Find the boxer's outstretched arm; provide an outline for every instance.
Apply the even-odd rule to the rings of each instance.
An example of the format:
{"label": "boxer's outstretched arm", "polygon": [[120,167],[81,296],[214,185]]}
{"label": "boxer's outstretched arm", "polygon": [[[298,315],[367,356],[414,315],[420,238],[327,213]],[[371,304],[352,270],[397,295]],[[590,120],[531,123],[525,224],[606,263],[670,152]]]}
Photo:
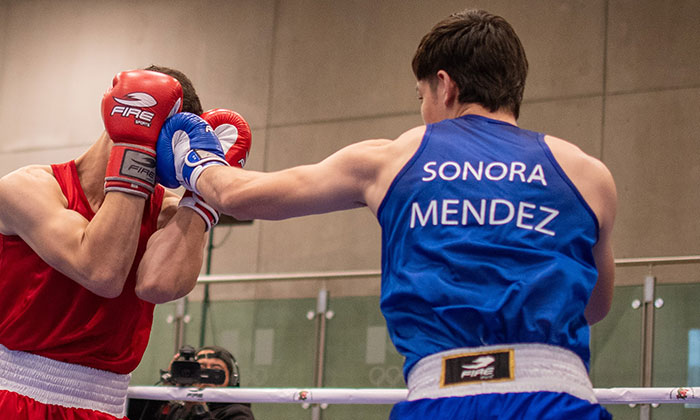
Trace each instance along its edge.
{"label": "boxer's outstretched arm", "polygon": [[168,191],[163,203],[159,220],[159,229],[149,239],[146,251],[139,266],[137,274],[136,294],[142,299],[156,304],[171,301],[187,295],[194,287],[201,270],[203,259],[203,252],[206,241],[205,229],[206,225],[202,217],[190,208],[186,207],[177,208],[180,197]]}
{"label": "boxer's outstretched arm", "polygon": [[135,195],[115,193],[107,195],[100,209],[90,222],[77,212],[67,209],[68,203],[48,166],[30,166],[18,170],[0,179],[0,234],[19,236],[48,264],[94,293],[104,297],[115,297],[120,294],[135,255],[145,200]]}
{"label": "boxer's outstretched arm", "polygon": [[416,151],[425,132],[425,126],[420,126],[405,132],[395,140],[378,139],[359,142],[343,148],[317,164],[300,166],[276,172],[265,173],[220,166],[213,166],[204,170],[197,183],[197,187],[206,201],[220,211],[241,220],[264,219],[275,220],[307,215],[324,213],[366,206],[370,208],[375,214],[391,182],[399,171]]}
{"label": "boxer's outstretched arm", "polygon": [[275,172],[266,173],[221,166],[207,168],[200,177],[197,186],[205,200],[220,211],[241,220],[263,219],[276,220],[361,207],[367,205],[366,193],[373,185],[381,168],[381,157],[390,140],[367,140],[344,148],[316,164],[299,166]]}

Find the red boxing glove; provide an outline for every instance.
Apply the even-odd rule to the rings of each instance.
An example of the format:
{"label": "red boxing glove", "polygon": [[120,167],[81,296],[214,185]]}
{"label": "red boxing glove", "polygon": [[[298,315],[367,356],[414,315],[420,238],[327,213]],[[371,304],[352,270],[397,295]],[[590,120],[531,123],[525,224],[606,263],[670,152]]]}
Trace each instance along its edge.
{"label": "red boxing glove", "polygon": [[102,99],[102,115],[106,131],[114,143],[109,160],[105,177],[105,192],[118,191],[136,195],[146,198],[154,191],[155,181],[155,147],[161,127],[166,119],[182,109],[182,89],[180,84],[175,78],[162,73],[144,70],[133,70],[118,73],[113,80],[112,88],[107,91]]}
{"label": "red boxing glove", "polygon": [[[225,156],[226,161],[232,166],[238,167],[242,168],[245,164],[250,150],[252,139],[252,133],[249,125],[242,116],[234,111],[226,109],[213,109],[202,113],[201,118],[208,122],[213,129],[222,146]],[[196,212],[204,219],[208,230],[218,223],[219,217],[219,212],[209,205],[199,196],[188,191],[186,191],[179,205],[192,208]]]}
{"label": "red boxing glove", "polygon": [[241,115],[232,110],[222,109],[213,109],[203,113],[200,117],[210,124],[221,143],[225,156],[226,161],[232,166],[238,167],[242,168],[245,164],[251,147],[252,136],[250,126]]}

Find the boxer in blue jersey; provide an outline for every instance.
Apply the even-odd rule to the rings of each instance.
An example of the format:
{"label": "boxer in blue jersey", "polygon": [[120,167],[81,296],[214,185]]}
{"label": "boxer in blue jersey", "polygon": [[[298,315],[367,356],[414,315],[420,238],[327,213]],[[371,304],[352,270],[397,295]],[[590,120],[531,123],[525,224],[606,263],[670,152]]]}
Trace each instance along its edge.
{"label": "boxer in blue jersey", "polygon": [[318,164],[265,173],[230,168],[215,158],[217,146],[203,142],[182,145],[169,133],[158,145],[172,150],[173,158],[157,170],[165,176],[180,174],[183,186],[202,196],[211,206],[238,219],[281,219],[366,206],[374,212],[382,227],[382,283],[380,303],[393,344],[406,359],[404,373],[409,390],[408,399],[393,407],[391,419],[608,419],[612,416],[597,402],[589,378],[589,326],[606,316],[612,301],[614,266],[611,239],[617,199],[613,177],[602,163],[565,140],[519,128],[517,124],[528,66],[524,50],[513,28],[502,18],[478,9],[455,14],[438,23],[422,40],[412,61],[424,125],[409,130],[394,140],[381,139],[367,140],[343,148]]}

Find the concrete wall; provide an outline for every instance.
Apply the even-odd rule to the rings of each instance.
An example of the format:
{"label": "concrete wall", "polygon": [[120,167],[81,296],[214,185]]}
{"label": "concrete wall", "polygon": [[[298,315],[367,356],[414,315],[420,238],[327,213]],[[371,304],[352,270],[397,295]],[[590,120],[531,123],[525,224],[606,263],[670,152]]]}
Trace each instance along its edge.
{"label": "concrete wall", "polygon": [[[253,145],[248,168],[267,171],[318,161],[344,145],[368,138],[392,138],[421,122],[409,62],[420,39],[438,20],[467,6],[484,8],[507,18],[519,33],[528,54],[531,69],[519,125],[568,139],[604,161],[616,178],[620,201],[615,240],[616,258],[698,254],[700,233],[700,135],[700,28],[700,2],[693,0],[594,0],[488,1],[348,0],[341,2],[316,0],[156,1],[4,0],[0,4],[0,176],[28,163],[47,163],[75,158],[96,139],[102,128],[98,105],[115,72],[156,63],[181,69],[191,77],[206,108],[227,107],[241,112],[253,126]],[[279,222],[255,222],[251,225],[216,227],[211,269],[213,273],[254,273],[378,269],[380,262],[380,228],[369,211],[362,209]],[[672,281],[699,281],[696,267],[682,267],[666,275]],[[631,271],[618,274],[620,284],[638,282],[643,274]]]}

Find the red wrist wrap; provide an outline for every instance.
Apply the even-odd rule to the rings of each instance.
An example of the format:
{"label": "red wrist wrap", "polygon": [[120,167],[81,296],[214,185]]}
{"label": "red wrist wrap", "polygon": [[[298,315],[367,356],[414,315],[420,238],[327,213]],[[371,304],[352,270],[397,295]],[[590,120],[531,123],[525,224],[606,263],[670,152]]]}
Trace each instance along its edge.
{"label": "red wrist wrap", "polygon": [[156,162],[156,155],[155,150],[145,147],[131,144],[117,143],[113,145],[108,164],[105,177],[105,193],[112,191],[118,191],[146,198],[154,191],[155,184]]}

